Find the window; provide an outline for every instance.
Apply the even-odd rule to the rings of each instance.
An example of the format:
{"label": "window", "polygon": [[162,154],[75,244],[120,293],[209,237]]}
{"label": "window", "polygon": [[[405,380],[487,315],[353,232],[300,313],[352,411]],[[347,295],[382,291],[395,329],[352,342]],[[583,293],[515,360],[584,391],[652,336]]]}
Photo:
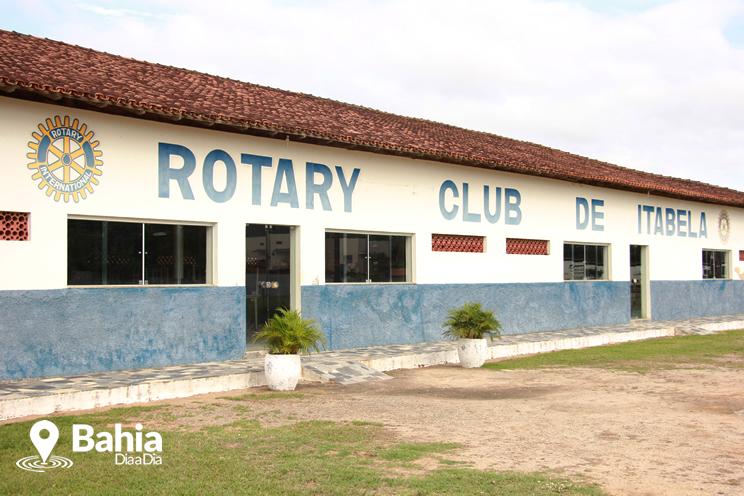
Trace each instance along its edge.
{"label": "window", "polygon": [[607,272],[605,269],[605,261],[607,258],[607,245],[576,244],[564,243],[564,280],[602,280],[607,279]]}
{"label": "window", "polygon": [[326,232],[325,244],[326,276],[326,283],[363,283],[408,282],[412,281],[411,261],[411,236],[401,235],[371,234],[331,232]]}
{"label": "window", "polygon": [[509,254],[534,255],[548,255],[549,253],[547,240],[522,239],[512,238],[506,238],[506,253]]}
{"label": "window", "polygon": [[702,266],[703,270],[703,279],[725,279],[729,278],[728,259],[728,251],[703,250]]}
{"label": "window", "polygon": [[0,211],[0,240],[21,241],[28,241],[29,213],[18,212]]}
{"label": "window", "polygon": [[447,252],[478,253],[485,253],[485,238],[481,236],[451,235],[439,234],[432,234],[432,251]]}
{"label": "window", "polygon": [[207,270],[208,262],[208,226],[135,223],[129,222],[97,221],[68,219],[68,285],[141,285],[145,284],[174,285],[206,284],[208,280]]}

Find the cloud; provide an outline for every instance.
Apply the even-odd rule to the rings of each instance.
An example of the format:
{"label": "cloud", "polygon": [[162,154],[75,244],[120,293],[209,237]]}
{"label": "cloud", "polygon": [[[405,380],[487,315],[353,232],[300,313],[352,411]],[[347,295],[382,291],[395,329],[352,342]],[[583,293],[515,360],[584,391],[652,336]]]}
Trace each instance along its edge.
{"label": "cloud", "polygon": [[74,6],[81,10],[90,12],[97,15],[100,15],[111,18],[136,17],[156,17],[153,13],[128,9],[116,9],[106,8],[98,5],[94,5],[83,3],[75,3]]}

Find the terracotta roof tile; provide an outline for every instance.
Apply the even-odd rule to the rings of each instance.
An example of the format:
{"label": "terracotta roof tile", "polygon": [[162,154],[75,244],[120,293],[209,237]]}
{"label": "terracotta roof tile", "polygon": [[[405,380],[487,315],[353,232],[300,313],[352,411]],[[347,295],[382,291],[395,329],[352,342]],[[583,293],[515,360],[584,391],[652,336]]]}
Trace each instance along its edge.
{"label": "terracotta roof tile", "polygon": [[266,131],[285,133],[292,136],[308,136],[330,146],[358,147],[365,150],[424,157],[428,159],[551,177],[603,186],[721,204],[744,206],[744,193],[703,183],[641,172],[534,144],[421,119],[400,116],[364,107],[298,93],[275,89],[192,71],[117,56],[55,41],[0,30],[0,95],[43,98],[49,103],[64,99],[74,99],[80,105],[88,104],[105,112],[107,103],[118,107],[120,113],[160,113],[167,123],[179,118],[220,124],[227,131],[256,133]]}

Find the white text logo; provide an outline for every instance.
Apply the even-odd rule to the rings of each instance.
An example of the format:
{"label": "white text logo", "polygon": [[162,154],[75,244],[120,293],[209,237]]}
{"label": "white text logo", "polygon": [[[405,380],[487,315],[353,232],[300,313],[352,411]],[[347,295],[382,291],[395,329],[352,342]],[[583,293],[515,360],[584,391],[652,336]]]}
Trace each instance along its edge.
{"label": "white text logo", "polygon": [[[34,424],[30,431],[30,437],[39,454],[23,458],[17,461],[16,465],[20,468],[28,471],[43,472],[47,469],[54,468],[70,468],[74,463],[69,459],[57,456],[50,456],[52,451],[58,440],[59,436],[59,431],[55,424],[45,419]],[[46,438],[41,437],[41,431],[46,431],[48,434]]]}

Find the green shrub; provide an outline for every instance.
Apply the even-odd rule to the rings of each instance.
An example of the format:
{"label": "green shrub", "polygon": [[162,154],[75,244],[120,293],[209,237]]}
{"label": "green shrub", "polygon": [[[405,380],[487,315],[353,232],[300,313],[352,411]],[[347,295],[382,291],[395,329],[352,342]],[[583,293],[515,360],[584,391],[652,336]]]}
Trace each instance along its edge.
{"label": "green shrub", "polygon": [[480,303],[472,302],[468,302],[460,307],[450,310],[445,321],[442,325],[443,330],[442,334],[443,338],[456,340],[461,338],[474,339],[481,339],[487,336],[493,341],[495,337],[501,338],[501,332],[503,329],[494,312],[483,309]]}
{"label": "green shrub", "polygon": [[325,350],[325,336],[321,333],[319,324],[312,319],[303,319],[299,311],[295,309],[291,310],[280,308],[278,313],[273,316],[255,336],[253,343],[264,342],[268,348],[270,354],[293,354],[302,353],[309,354],[311,349],[320,352],[319,345]]}

